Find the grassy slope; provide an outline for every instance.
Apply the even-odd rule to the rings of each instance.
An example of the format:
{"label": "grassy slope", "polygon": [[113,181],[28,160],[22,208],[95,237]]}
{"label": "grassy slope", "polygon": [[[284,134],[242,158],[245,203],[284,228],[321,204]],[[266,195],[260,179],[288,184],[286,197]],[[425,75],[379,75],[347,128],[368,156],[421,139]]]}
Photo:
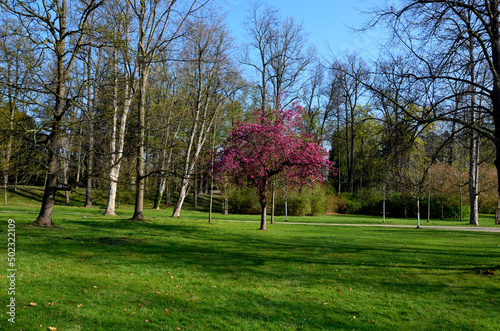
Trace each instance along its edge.
{"label": "grassy slope", "polygon": [[[30,228],[26,226],[36,215],[25,213],[0,213],[1,244],[6,247],[7,217],[16,219],[17,251],[17,330],[47,330],[49,326],[62,330],[134,330],[239,329],[246,330],[269,329],[362,329],[393,330],[397,328],[425,330],[444,329],[448,330],[467,329],[497,330],[500,323],[498,308],[500,304],[500,241],[496,233],[485,233],[387,228],[328,227],[309,225],[289,227],[269,225],[270,232],[256,231],[257,223],[206,222],[206,212],[184,212],[185,218],[177,220],[168,217],[172,211],[146,211],[150,221],[139,223],[129,221],[132,210],[124,210],[120,217],[108,218],[99,215],[99,210],[57,206],[54,222],[61,227],[53,229]],[[12,209],[36,212],[38,208],[26,202]],[[0,329],[8,329],[7,314],[0,321]],[[3,289],[0,293],[0,302],[7,303],[9,297]],[[7,279],[2,271],[1,288],[7,289]],[[496,275],[482,275],[485,270],[495,271]]]}

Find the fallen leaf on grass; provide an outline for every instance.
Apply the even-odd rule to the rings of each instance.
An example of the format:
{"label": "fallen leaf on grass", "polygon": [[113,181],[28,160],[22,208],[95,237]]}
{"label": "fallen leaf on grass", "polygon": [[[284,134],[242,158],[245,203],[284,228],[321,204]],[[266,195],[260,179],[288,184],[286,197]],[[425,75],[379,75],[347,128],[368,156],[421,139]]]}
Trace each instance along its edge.
{"label": "fallen leaf on grass", "polygon": [[32,303],[31,301],[30,306],[37,306],[37,304],[33,302]]}
{"label": "fallen leaf on grass", "polygon": [[326,302],[323,303],[324,306],[329,304]]}
{"label": "fallen leaf on grass", "polygon": [[55,327],[48,327],[49,330],[54,331],[58,329]]}
{"label": "fallen leaf on grass", "polygon": [[495,275],[495,271],[493,271],[488,269],[486,270],[482,270],[478,272],[479,274],[484,275]]}
{"label": "fallen leaf on grass", "polygon": [[340,293],[342,291],[340,289],[336,289],[338,290],[336,291]]}
{"label": "fallen leaf on grass", "polygon": [[82,304],[78,304],[77,307],[82,307]]}
{"label": "fallen leaf on grass", "polygon": [[146,324],[147,323],[151,322],[149,320],[145,320]]}
{"label": "fallen leaf on grass", "polygon": [[165,311],[167,314],[171,314],[171,312],[167,309],[165,309]]}
{"label": "fallen leaf on grass", "polygon": [[54,305],[54,302],[48,302],[50,303],[47,305],[52,306]]}

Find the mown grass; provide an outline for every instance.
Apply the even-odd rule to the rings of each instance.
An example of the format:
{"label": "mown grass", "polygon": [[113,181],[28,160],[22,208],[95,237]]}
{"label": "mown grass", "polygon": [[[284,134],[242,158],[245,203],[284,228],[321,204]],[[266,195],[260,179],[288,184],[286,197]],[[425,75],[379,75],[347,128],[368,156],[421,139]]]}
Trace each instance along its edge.
{"label": "mown grass", "polygon": [[[98,208],[56,207],[54,221],[59,228],[49,229],[33,228],[26,226],[35,218],[36,207],[18,205],[13,212],[0,213],[1,246],[6,247],[7,218],[15,218],[17,239],[16,326],[10,325],[5,314],[0,321],[0,329],[47,330],[50,326],[62,330],[214,330],[300,330],[304,329],[333,330],[391,330],[398,329],[425,330],[497,330],[500,323],[500,240],[497,233],[486,233],[400,228],[329,227],[318,225],[268,225],[269,231],[257,231],[257,223],[215,221],[208,225],[206,212],[186,211],[182,219],[170,219],[171,210],[146,210],[147,222],[131,222],[132,209],[121,209],[118,217],[102,217]],[[5,310],[9,299],[6,266],[2,272],[0,298]]]}

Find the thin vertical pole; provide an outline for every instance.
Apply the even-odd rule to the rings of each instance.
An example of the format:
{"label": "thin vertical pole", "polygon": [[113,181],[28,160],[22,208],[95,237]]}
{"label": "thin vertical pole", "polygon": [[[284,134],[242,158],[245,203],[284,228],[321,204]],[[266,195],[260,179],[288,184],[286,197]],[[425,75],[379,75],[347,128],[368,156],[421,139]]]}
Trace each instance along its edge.
{"label": "thin vertical pole", "polygon": [[417,196],[417,228],[420,228],[420,211],[419,196]]}

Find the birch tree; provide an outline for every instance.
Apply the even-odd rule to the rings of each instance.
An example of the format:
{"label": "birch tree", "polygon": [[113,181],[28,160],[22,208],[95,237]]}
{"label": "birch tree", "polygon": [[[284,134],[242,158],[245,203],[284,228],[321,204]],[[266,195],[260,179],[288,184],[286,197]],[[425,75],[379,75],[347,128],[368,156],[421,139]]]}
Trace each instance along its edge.
{"label": "birch tree", "polygon": [[213,13],[209,13],[208,17],[194,19],[186,26],[187,42],[183,50],[182,57],[185,63],[182,72],[183,85],[187,87],[188,93],[185,102],[186,111],[189,115],[189,119],[186,140],[186,146],[183,156],[181,178],[181,183],[178,200],[173,211],[173,217],[180,217],[180,212],[190,185],[195,166],[218,114],[226,101],[239,88],[234,84],[239,73],[235,70],[229,54],[231,43],[229,35],[220,17]]}
{"label": "birch tree", "polygon": [[143,220],[144,196],[145,176],[146,178],[145,164],[146,97],[148,86],[148,79],[152,65],[155,61],[160,53],[168,49],[171,45],[180,35],[181,29],[184,23],[191,15],[195,11],[202,7],[207,1],[198,4],[197,0],[188,2],[187,6],[180,1],[160,1],[162,0],[138,1],[130,1],[131,10],[138,25],[138,31],[136,61],[138,68],[138,122],[137,135],[138,139],[136,163],[136,195],[135,208],[133,218],[135,220]]}
{"label": "birch tree", "polygon": [[[109,182],[107,206],[105,212],[106,215],[116,215],[115,209],[119,177],[125,144],[125,138],[129,114],[137,86],[136,77],[139,67],[132,62],[133,57],[129,48],[131,42],[130,37],[130,12],[127,5],[124,6],[117,2],[114,7],[110,7],[109,11],[110,17],[116,17],[118,20],[109,22],[111,31],[116,31],[116,34],[112,34],[112,40],[111,44],[112,54],[113,78],[113,108],[111,132],[110,149],[111,158],[110,159]],[[122,90],[123,102],[119,101],[120,90]]]}

